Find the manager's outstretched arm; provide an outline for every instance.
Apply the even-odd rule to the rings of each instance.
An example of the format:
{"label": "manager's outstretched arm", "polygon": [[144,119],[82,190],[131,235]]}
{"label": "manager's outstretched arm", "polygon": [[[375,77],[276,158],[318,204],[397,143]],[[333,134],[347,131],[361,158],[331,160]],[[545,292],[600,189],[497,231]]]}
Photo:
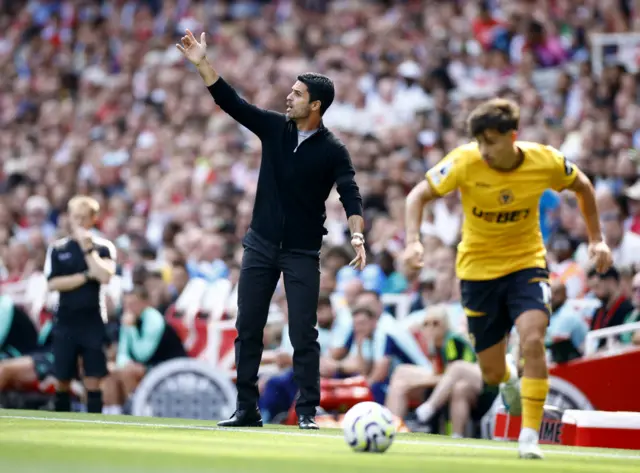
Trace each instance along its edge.
{"label": "manager's outstretched arm", "polygon": [[439,197],[434,191],[427,180],[423,180],[412,189],[406,198],[405,219],[405,232],[406,248],[403,257],[406,269],[413,270],[420,269],[424,263],[424,250],[420,236],[420,229],[423,217],[423,210],[427,203]]}
{"label": "manager's outstretched arm", "polygon": [[599,219],[594,187],[588,178],[582,171],[578,170],[577,174],[573,183],[568,187],[576,194],[580,209],[586,224],[588,236],[588,252],[592,263],[598,272],[605,272],[612,264],[612,257],[610,249],[603,239]]}
{"label": "manager's outstretched arm", "polygon": [[219,106],[223,110],[239,123],[260,137],[269,132],[272,119],[281,116],[277,113],[261,109],[243,100],[229,84],[221,78],[206,56],[207,47],[205,33],[202,32],[199,43],[189,29],[181,39],[181,44],[176,44],[177,49],[182,53],[184,57],[196,67],[211,95]]}

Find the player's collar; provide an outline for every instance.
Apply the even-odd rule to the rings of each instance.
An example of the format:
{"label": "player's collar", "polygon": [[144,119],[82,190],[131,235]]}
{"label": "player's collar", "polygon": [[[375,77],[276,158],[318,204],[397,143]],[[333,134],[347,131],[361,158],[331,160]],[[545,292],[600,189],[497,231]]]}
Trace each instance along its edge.
{"label": "player's collar", "polygon": [[508,172],[512,172],[516,170],[521,167],[524,162],[526,157],[525,153],[520,147],[516,146],[520,159],[516,164],[516,165],[509,169],[501,169],[491,168],[499,172],[508,173]]}

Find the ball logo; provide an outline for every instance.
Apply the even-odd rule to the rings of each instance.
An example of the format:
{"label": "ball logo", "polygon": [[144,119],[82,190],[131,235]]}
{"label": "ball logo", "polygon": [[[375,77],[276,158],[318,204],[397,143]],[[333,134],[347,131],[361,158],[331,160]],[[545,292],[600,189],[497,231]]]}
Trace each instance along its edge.
{"label": "ball logo", "polygon": [[236,390],[235,386],[226,374],[216,370],[211,365],[200,360],[188,358],[180,358],[163,363],[154,368],[145,376],[134,394],[132,401],[132,414],[138,416],[145,416],[208,420],[218,420],[227,418],[235,411],[236,397]]}

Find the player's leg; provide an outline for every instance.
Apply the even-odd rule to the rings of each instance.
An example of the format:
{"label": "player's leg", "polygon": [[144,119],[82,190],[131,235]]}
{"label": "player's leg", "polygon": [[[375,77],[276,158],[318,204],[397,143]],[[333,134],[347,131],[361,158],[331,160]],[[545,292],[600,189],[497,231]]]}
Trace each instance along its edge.
{"label": "player's leg", "polygon": [[506,294],[507,288],[504,277],[496,280],[486,281],[461,281],[461,290],[462,304],[467,318],[470,337],[478,357],[478,361],[484,381],[487,385],[497,386],[503,383],[517,383],[517,373],[506,362],[506,337],[513,325],[508,312],[506,302]]}
{"label": "player's leg", "polygon": [[439,376],[434,374],[429,370],[423,367],[409,364],[404,364],[396,367],[390,380],[386,396],[385,403],[386,407],[395,415],[401,418],[405,418],[410,398],[417,392],[424,397],[424,390],[434,386],[438,383]]}
{"label": "player's leg", "polygon": [[0,362],[0,392],[1,392],[12,386],[19,386],[32,383],[38,379],[33,358],[30,356],[22,356],[22,357],[6,359]]}
{"label": "player's leg", "polygon": [[540,427],[544,413],[544,405],[549,389],[548,375],[545,355],[544,340],[548,318],[548,314],[540,310],[530,310],[521,314],[516,322],[520,339],[521,355],[524,360],[524,372],[521,380],[522,414],[522,428],[519,439],[521,456],[525,458],[542,458],[537,448]]}
{"label": "player's leg", "polygon": [[77,372],[77,363],[79,352],[79,348],[71,330],[66,327],[56,326],[52,343],[52,350],[54,361],[53,372],[57,381],[56,385],[55,408],[56,412],[71,412],[71,381]]}
{"label": "player's leg", "polygon": [[320,275],[319,256],[288,252],[280,256],[279,261],[284,277],[284,283],[287,300],[288,312],[289,336],[294,350],[293,361],[294,380],[299,389],[299,396],[296,401],[296,410],[301,428],[318,428],[305,417],[315,416],[316,410],[320,403],[320,347],[318,342],[317,319],[317,309],[319,293]]}
{"label": "player's leg", "polygon": [[464,382],[473,389],[479,389],[482,385],[482,375],[479,365],[461,360],[451,363],[448,367],[428,399],[416,409],[416,415],[422,423],[428,423],[435,414],[451,399],[454,388],[459,382]]}
{"label": "player's leg", "polygon": [[520,339],[521,355],[524,360],[524,371],[521,383],[522,409],[522,428],[520,436],[520,456],[524,458],[543,458],[538,445],[539,431],[544,411],[544,404],[549,390],[549,386],[544,344],[546,331],[549,320],[549,306],[551,298],[547,271],[542,269],[527,269],[514,274],[511,283],[509,302],[510,315],[514,318]]}

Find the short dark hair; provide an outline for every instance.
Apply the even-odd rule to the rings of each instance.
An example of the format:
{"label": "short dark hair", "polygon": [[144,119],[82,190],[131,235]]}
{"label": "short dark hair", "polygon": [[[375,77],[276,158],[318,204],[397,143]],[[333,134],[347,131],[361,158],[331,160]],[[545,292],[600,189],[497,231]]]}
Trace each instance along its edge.
{"label": "short dark hair", "polygon": [[473,137],[483,134],[486,130],[495,130],[503,134],[509,131],[516,131],[519,125],[520,113],[519,106],[514,102],[510,100],[501,98],[495,98],[482,103],[473,110],[468,118],[467,124],[469,134]]}
{"label": "short dark hair", "polygon": [[333,102],[335,95],[335,90],[333,82],[326,76],[316,73],[305,73],[298,76],[297,80],[303,83],[307,86],[309,94],[309,102],[320,101],[320,115],[323,115]]}

